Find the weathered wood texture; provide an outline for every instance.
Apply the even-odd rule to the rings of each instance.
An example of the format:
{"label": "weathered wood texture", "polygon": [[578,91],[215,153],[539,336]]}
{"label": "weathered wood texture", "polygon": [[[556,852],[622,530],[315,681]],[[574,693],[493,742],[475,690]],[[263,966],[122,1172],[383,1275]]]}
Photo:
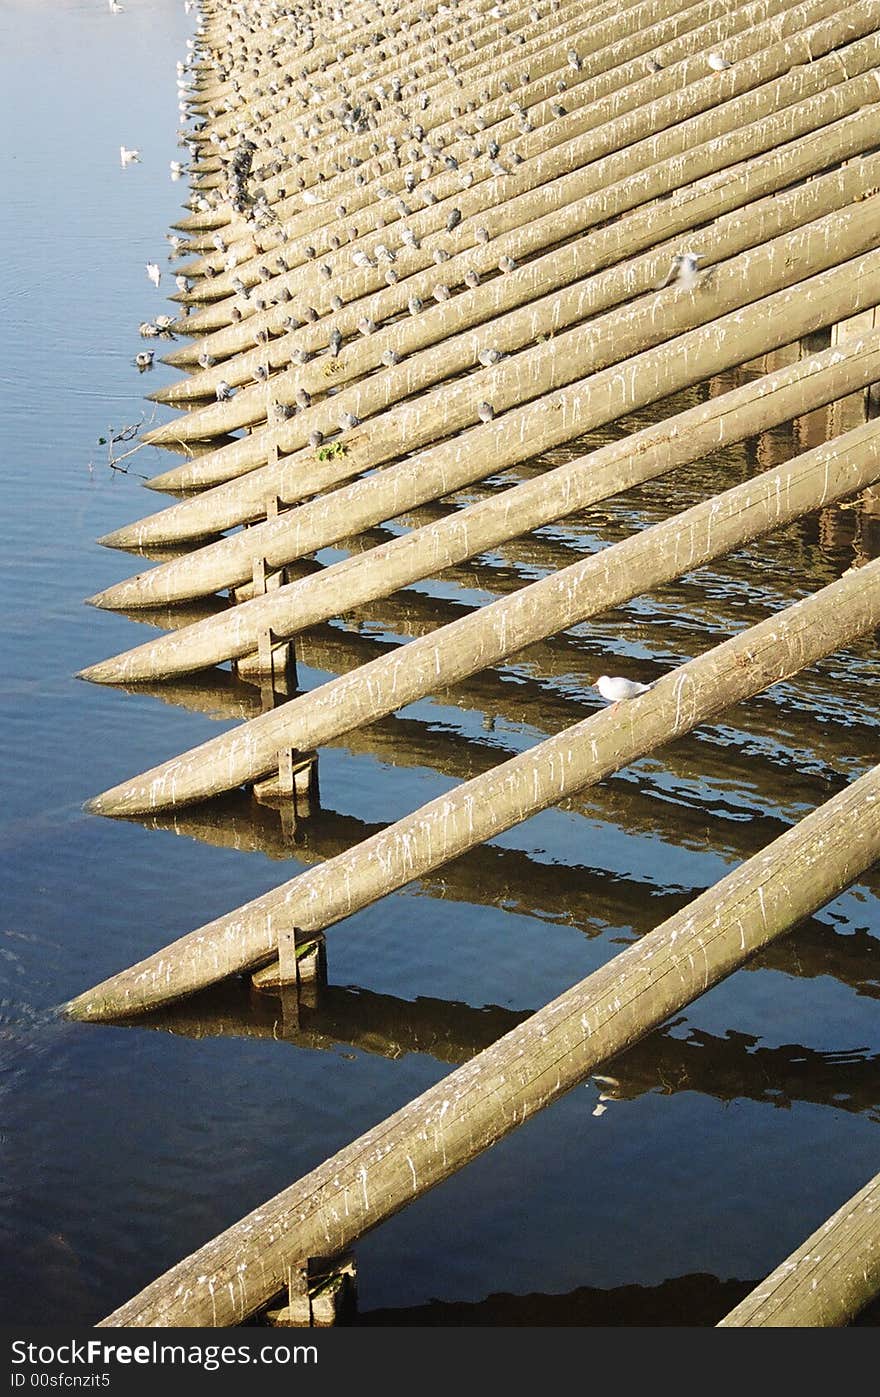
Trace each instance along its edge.
{"label": "weathered wood texture", "polygon": [[286,1267],[299,1258],[340,1250],[448,1177],[577,1084],[600,1065],[739,967],[746,959],[846,887],[880,854],[880,768],[875,768],[670,919],[437,1084],[180,1263],[102,1321],[107,1326],[228,1326],[242,1322],[283,1286]]}
{"label": "weathered wood texture", "polygon": [[[824,12],[820,6],[791,7],[769,0],[734,11],[713,0],[672,13],[666,0],[653,0],[616,17],[615,37],[609,45],[600,26],[588,29],[581,22],[577,48],[585,47],[580,69],[573,74],[564,57],[568,44],[563,37],[548,46],[540,33],[531,40],[547,51],[529,64],[524,49],[515,73],[500,74],[484,67],[493,60],[490,48],[481,49],[481,67],[473,82],[432,100],[431,138],[484,182],[489,172],[472,157],[473,139],[462,139],[461,111],[470,101],[478,108],[483,130],[489,125],[502,142],[517,137],[510,147],[532,158],[598,124],[589,118],[594,105],[600,120],[658,97],[655,130],[663,128],[664,98],[687,87],[686,102],[697,103],[690,89],[699,90],[699,79],[704,79],[703,103],[720,102],[760,80],[760,68],[748,60],[756,47],[768,49],[785,35],[796,35]],[[289,178],[269,179],[264,183],[287,239],[317,236],[319,249],[327,248],[326,215],[342,196],[348,215],[357,216],[359,230],[374,231],[383,215],[376,187],[380,185],[396,196],[406,191],[396,155],[380,149],[365,167],[372,178],[362,187],[353,185],[350,170],[336,175],[320,145],[309,149],[303,180],[313,189],[322,176],[321,193],[328,202],[322,213],[303,205],[298,192],[279,198],[282,181],[289,191]],[[700,50],[739,30],[736,70],[721,75],[710,73]],[[512,124],[509,104],[500,93],[510,78],[535,130],[524,135]],[[405,146],[405,125],[394,108],[378,113],[377,135],[390,134]],[[425,185],[439,199],[458,192],[461,180],[442,167]],[[367,160],[372,154],[372,136],[346,140],[337,154]],[[666,67],[661,75],[649,72],[644,55],[659,43],[678,37],[664,52]],[[548,106],[563,72],[567,99],[576,109],[556,118]],[[809,61],[810,44],[804,40],[790,54],[789,63]],[[230,215],[222,208],[209,214],[211,227],[223,223]],[[603,97],[622,93],[630,100],[609,108]],[[839,39],[865,32],[854,14],[854,27],[840,32]],[[275,125],[287,130],[292,119],[285,108]],[[506,59],[504,40],[494,39]],[[821,39],[817,41],[816,56],[824,52]],[[247,225],[243,244],[250,250]]]}
{"label": "weathered wood texture", "polygon": [[[305,932],[323,929],[454,857],[663,745],[742,700],[787,677],[880,624],[880,561],[873,561],[661,677],[650,690],[617,709],[597,713],[424,806],[342,855],[199,929],[154,956],[77,997],[67,1008],[74,1018],[99,1019],[140,1012],[272,959],[280,932],[293,926]],[[104,801],[120,813],[170,804],[174,799],[175,763],[164,770],[162,783],[127,786]]]}
{"label": "weathered wood texture", "polygon": [[[525,176],[511,174],[494,178],[489,232],[491,242],[455,250],[440,276],[434,263],[382,290],[375,270],[355,267],[327,281],[311,270],[304,277],[301,269],[275,277],[265,284],[264,301],[285,289],[326,316],[334,289],[346,303],[333,316],[345,336],[356,332],[358,318],[367,313],[378,323],[405,309],[408,297],[415,293],[427,299],[440,279],[461,287],[466,270],[486,272],[496,268],[502,253],[518,260],[721,169],[826,126],[878,100],[880,90],[870,71],[880,58],[880,35],[873,35],[736,101],[737,113],[727,113],[725,122],[714,111],[579,169],[577,149],[556,156],[557,173],[542,170],[546,180],[510,199],[497,185],[500,179],[510,189]],[[256,330],[282,333],[290,308],[281,304],[255,310],[252,297],[239,306],[242,322],[230,325],[231,303],[224,302],[189,317],[179,328],[187,335],[206,335],[202,343],[218,359],[251,345]],[[485,221],[483,209],[470,212],[468,198],[476,186],[449,201],[467,215],[470,231]],[[198,361],[199,346],[183,346],[167,356],[168,363],[185,367]],[[580,202],[592,195],[591,213]],[[690,131],[692,122],[701,123],[701,129]],[[328,321],[322,343],[327,343]]]}
{"label": "weathered wood texture", "polygon": [[[210,371],[212,397],[218,380],[251,385],[230,400],[201,407],[144,435],[149,444],[180,446],[271,421],[268,432],[250,434],[247,454],[252,463],[263,465],[274,447],[288,453],[307,444],[312,430],[332,437],[341,411],[349,410],[362,419],[466,370],[478,370],[471,387],[476,391],[485,376],[480,371],[480,351],[489,345],[504,353],[527,351],[544,339],[617,307],[625,334],[624,304],[639,296],[649,297],[667,274],[673,256],[680,250],[680,239],[666,240],[642,255],[609,266],[603,245],[620,240],[620,227],[614,226],[614,239],[608,230],[544,256],[453,301],[473,316],[481,304],[492,314],[499,300],[506,300],[515,308],[469,327],[466,315],[423,313],[362,337],[334,358],[325,355],[256,384],[253,370],[272,362],[274,345],[259,346]],[[870,156],[723,215],[700,231],[699,240],[713,283],[725,269],[726,260],[865,199],[866,191],[880,186],[880,156]],[[272,418],[276,402],[294,407],[303,389],[315,402],[279,429]],[[173,489],[205,479],[207,464],[202,456],[190,477],[171,478]],[[425,399],[427,413],[434,407],[438,435],[444,432],[443,398]],[[428,327],[436,333],[443,318],[443,339],[419,347]],[[382,357],[390,348],[404,362],[382,369]],[[226,448],[224,461],[245,456],[241,442]],[[680,226],[693,224],[694,210],[679,209]],[[354,369],[373,373],[345,387]],[[588,277],[573,281],[571,271],[581,265]],[[668,314],[670,296],[652,303]],[[760,267],[751,272],[764,293],[775,289],[758,281]],[[454,303],[443,302],[435,308],[441,312]]]}
{"label": "weathered wood texture", "polygon": [[[261,633],[270,630],[276,638],[288,638],[299,631],[448,568],[503,542],[698,458],[704,453],[737,442],[840,398],[855,388],[880,380],[880,332],[852,337],[847,343],[738,388],[516,486],[496,498],[480,501],[359,555],[354,556],[213,616],[200,620],[82,671],[80,676],[94,682],[125,683],[147,681],[210,666],[255,651]],[[437,686],[448,682],[443,631],[432,636],[437,652],[430,683]],[[688,527],[687,515],[671,522],[669,533]],[[778,515],[767,509],[768,528],[781,522]],[[730,537],[715,536],[716,546],[731,547]],[[832,482],[824,481],[818,491],[827,497]],[[373,675],[372,692],[378,700],[381,687]],[[641,583],[646,575],[637,567],[632,581]],[[507,643],[518,644],[514,624]],[[546,617],[551,626],[560,619],[552,613]],[[827,458],[821,451],[813,459],[823,463]],[[342,715],[346,705],[337,703],[336,712]],[[796,469],[810,471],[806,460]]]}
{"label": "weathered wood texture", "polygon": [[826,1221],[719,1323],[718,1327],[839,1327],[848,1324],[880,1290],[880,1175],[876,1176]]}
{"label": "weathered wood texture", "polygon": [[[93,605],[113,609],[160,605],[236,586],[251,579],[255,557],[274,569],[431,499],[437,499],[605,423],[784,341],[796,324],[805,329],[832,322],[843,304],[851,314],[879,298],[880,253],[874,252],[749,306],[748,315],[735,311],[610,368],[600,370],[572,386],[546,390],[538,401],[512,408],[499,419],[467,430],[449,441],[270,520],[117,583],[90,599]],[[376,432],[357,428],[352,434],[352,455],[365,469],[372,455],[395,449],[393,435],[386,446],[375,445]],[[349,474],[346,455],[340,469],[335,458],[322,463],[327,469],[323,487],[329,489],[334,471]],[[285,499],[286,479],[274,472],[264,478],[277,497]],[[143,521],[104,540],[124,534],[130,545],[147,530]],[[543,368],[552,381],[559,360],[548,356]],[[860,243],[871,239],[871,228],[852,230]],[[505,391],[515,394],[519,380],[514,377]],[[569,373],[560,363],[559,374],[566,379]]]}

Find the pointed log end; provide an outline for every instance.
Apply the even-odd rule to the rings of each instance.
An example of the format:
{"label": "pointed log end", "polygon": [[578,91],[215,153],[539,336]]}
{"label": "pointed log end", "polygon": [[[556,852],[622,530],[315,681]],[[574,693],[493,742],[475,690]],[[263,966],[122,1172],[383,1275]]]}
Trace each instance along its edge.
{"label": "pointed log end", "polygon": [[194,345],[182,346],[165,357],[163,361],[166,365],[174,368],[185,369],[198,364],[198,350]]}
{"label": "pointed log end", "polygon": [[85,604],[101,609],[113,609],[111,602],[108,599],[111,595],[114,589],[110,588],[86,598]]}
{"label": "pointed log end", "polygon": [[198,485],[194,485],[191,478],[191,469],[185,465],[161,474],[142,482],[145,488],[159,492],[173,494],[179,497],[187,497],[198,491]]}
{"label": "pointed log end", "polygon": [[127,550],[139,547],[141,542],[136,527],[132,525],[128,525],[99,537],[96,541],[102,547]]}
{"label": "pointed log end", "polygon": [[58,1011],[60,1016],[71,1020],[87,1022],[94,1018],[94,1009],[91,999],[91,990],[83,994],[60,1005]]}
{"label": "pointed log end", "polygon": [[105,684],[113,682],[113,676],[108,673],[109,662],[101,662],[85,668],[77,672],[74,676],[77,679],[95,683]]}

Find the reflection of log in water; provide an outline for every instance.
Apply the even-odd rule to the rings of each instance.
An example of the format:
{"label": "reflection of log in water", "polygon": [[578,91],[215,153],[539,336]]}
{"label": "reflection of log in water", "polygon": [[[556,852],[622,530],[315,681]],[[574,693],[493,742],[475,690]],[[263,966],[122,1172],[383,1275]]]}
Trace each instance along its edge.
{"label": "reflection of log in water", "polygon": [[[606,934],[609,928],[623,928],[635,940],[703,889],[663,890],[636,879],[585,866],[541,862],[524,851],[487,843],[465,853],[411,885],[411,893],[473,905],[484,905],[576,928],[590,936]],[[262,853],[269,858],[294,859],[306,866],[323,862],[350,848],[384,827],[324,808],[297,829],[294,841],[286,834],[278,811],[240,791],[202,804],[142,817],[129,817],[133,822],[218,846]],[[880,943],[865,930],[841,933],[813,916],[801,922],[795,934],[769,946],[746,967],[770,967],[800,977],[831,976],[863,995],[880,998]],[[764,846],[785,827],[781,822],[755,820],[727,826],[737,834],[740,859]],[[870,870],[861,881],[871,880]]]}
{"label": "reflection of log in water", "polygon": [[[130,1026],[195,1038],[220,1037],[266,1038],[313,1050],[336,1050],[342,1045],[395,1060],[409,1053],[428,1054],[443,1063],[460,1066],[530,1016],[531,1011],[515,1011],[492,1005],[480,1008],[424,996],[411,1001],[352,987],[326,986],[315,989],[315,1003],[300,1002],[297,1016],[285,1014],[281,994],[256,991],[239,980],[130,1021]],[[722,1037],[692,1027],[685,1030],[682,1016],[602,1065],[602,1078],[613,1077],[618,1085],[602,1085],[615,1100],[631,1100],[650,1092],[695,1091],[722,1101],[744,1098],[784,1109],[802,1101],[880,1118],[880,1059],[861,1048],[824,1052],[793,1044],[765,1048],[755,1036],[730,1030]]]}
{"label": "reflection of log in water", "polygon": [[[829,722],[818,731],[810,713],[793,706],[780,707],[759,697],[753,709],[732,708],[722,729],[708,723],[664,748],[661,763],[650,757],[641,761],[638,787],[626,776],[616,776],[562,804],[597,818],[611,819],[642,832],[669,832],[666,812],[650,805],[655,791],[652,769],[658,766],[663,803],[676,802],[676,841],[705,843],[707,813],[729,820],[755,819],[755,799],[766,809],[800,812],[841,787],[861,752],[869,750],[874,729],[852,717],[845,728]],[[563,635],[519,655],[516,673],[486,670],[433,697],[437,702],[491,716],[492,720],[551,734],[581,719],[597,701],[586,688],[599,661],[580,637]],[[432,723],[388,717],[345,733],[331,744],[401,765],[423,765],[464,780],[498,762],[514,747],[498,732],[485,746]],[[226,670],[217,670],[129,690],[223,719],[249,719],[264,711],[260,690],[249,684],[237,684]],[[336,675],[349,673],[393,648],[388,639],[326,624],[297,637],[297,652],[304,665]],[[393,633],[425,634],[448,618],[452,603],[409,593],[385,601],[373,624]],[[725,795],[735,778],[751,797],[744,811]],[[699,783],[698,802],[684,790],[676,800],[676,782]],[[739,753],[729,724],[740,724],[745,750]],[[626,811],[608,808],[623,799]],[[785,775],[785,787],[780,789],[779,772]],[[756,743],[762,760],[754,761]]]}
{"label": "reflection of log in water", "polygon": [[722,1280],[710,1274],[690,1274],[669,1279],[653,1286],[631,1284],[605,1289],[584,1286],[560,1295],[537,1293],[522,1294],[495,1293],[478,1302],[432,1300],[417,1306],[402,1308],[384,1308],[361,1312],[354,1323],[358,1326],[458,1326],[582,1326],[586,1327],[623,1326],[712,1326],[748,1293],[750,1284],[736,1280]]}

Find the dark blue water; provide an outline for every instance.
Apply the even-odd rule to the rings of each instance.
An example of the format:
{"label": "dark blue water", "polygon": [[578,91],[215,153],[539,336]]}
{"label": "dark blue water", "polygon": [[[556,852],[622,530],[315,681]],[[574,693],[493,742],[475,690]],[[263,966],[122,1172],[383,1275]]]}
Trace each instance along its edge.
{"label": "dark blue water", "polygon": [[[590,679],[601,670],[652,677],[877,553],[877,519],[861,509],[831,511],[521,655],[514,662],[342,740],[322,754],[322,811],[291,847],[275,813],[240,795],[160,821],[112,822],[82,813],[86,798],[260,710],[258,694],[222,672],[141,693],[86,686],[73,673],[146,637],[144,625],[83,606],[82,598],[133,572],[132,557],[100,549],[94,539],[156,507],[141,481],[175,459],[144,449],[114,472],[98,441],[153,412],[143,394],[176,374],[136,372],[137,323],[164,310],[173,279],[165,237],[187,193],[168,173],[178,148],[175,71],[191,25],[179,0],[131,0],[117,16],[100,0],[5,0],[0,10],[4,257],[0,383],[2,390],[3,605],[0,986],[0,1294],[6,1323],[93,1323],[171,1265],[605,961],[877,760],[876,643],[866,640],[605,782],[330,931],[329,988],[292,1042],[278,1041],[274,1002],[232,987],[137,1028],[65,1024],[54,1009],[72,995],[593,709]],[[611,1067],[621,1085],[600,1116],[592,1080],[357,1245],[361,1322],[711,1324],[876,1171],[880,1093],[880,912],[876,872]],[[783,430],[513,544],[304,639],[300,681],[306,688],[758,470],[767,452],[796,449]],[[142,163],[120,167],[119,144],[140,148]],[[166,269],[158,292],[144,274],[149,259]]]}

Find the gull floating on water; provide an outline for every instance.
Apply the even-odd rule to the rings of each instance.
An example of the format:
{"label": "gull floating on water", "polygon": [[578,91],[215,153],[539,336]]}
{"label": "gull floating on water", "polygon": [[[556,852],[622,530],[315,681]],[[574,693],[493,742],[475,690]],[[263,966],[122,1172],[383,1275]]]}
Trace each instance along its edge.
{"label": "gull floating on water", "polygon": [[146,369],[150,369],[153,365],[154,355],[152,351],[141,351],[136,354],[134,362],[138,369],[142,371]]}
{"label": "gull floating on water", "polygon": [[140,162],[141,158],[140,151],[134,148],[130,149],[125,147],[124,145],[120,145],[120,161],[123,167],[131,163]]}

